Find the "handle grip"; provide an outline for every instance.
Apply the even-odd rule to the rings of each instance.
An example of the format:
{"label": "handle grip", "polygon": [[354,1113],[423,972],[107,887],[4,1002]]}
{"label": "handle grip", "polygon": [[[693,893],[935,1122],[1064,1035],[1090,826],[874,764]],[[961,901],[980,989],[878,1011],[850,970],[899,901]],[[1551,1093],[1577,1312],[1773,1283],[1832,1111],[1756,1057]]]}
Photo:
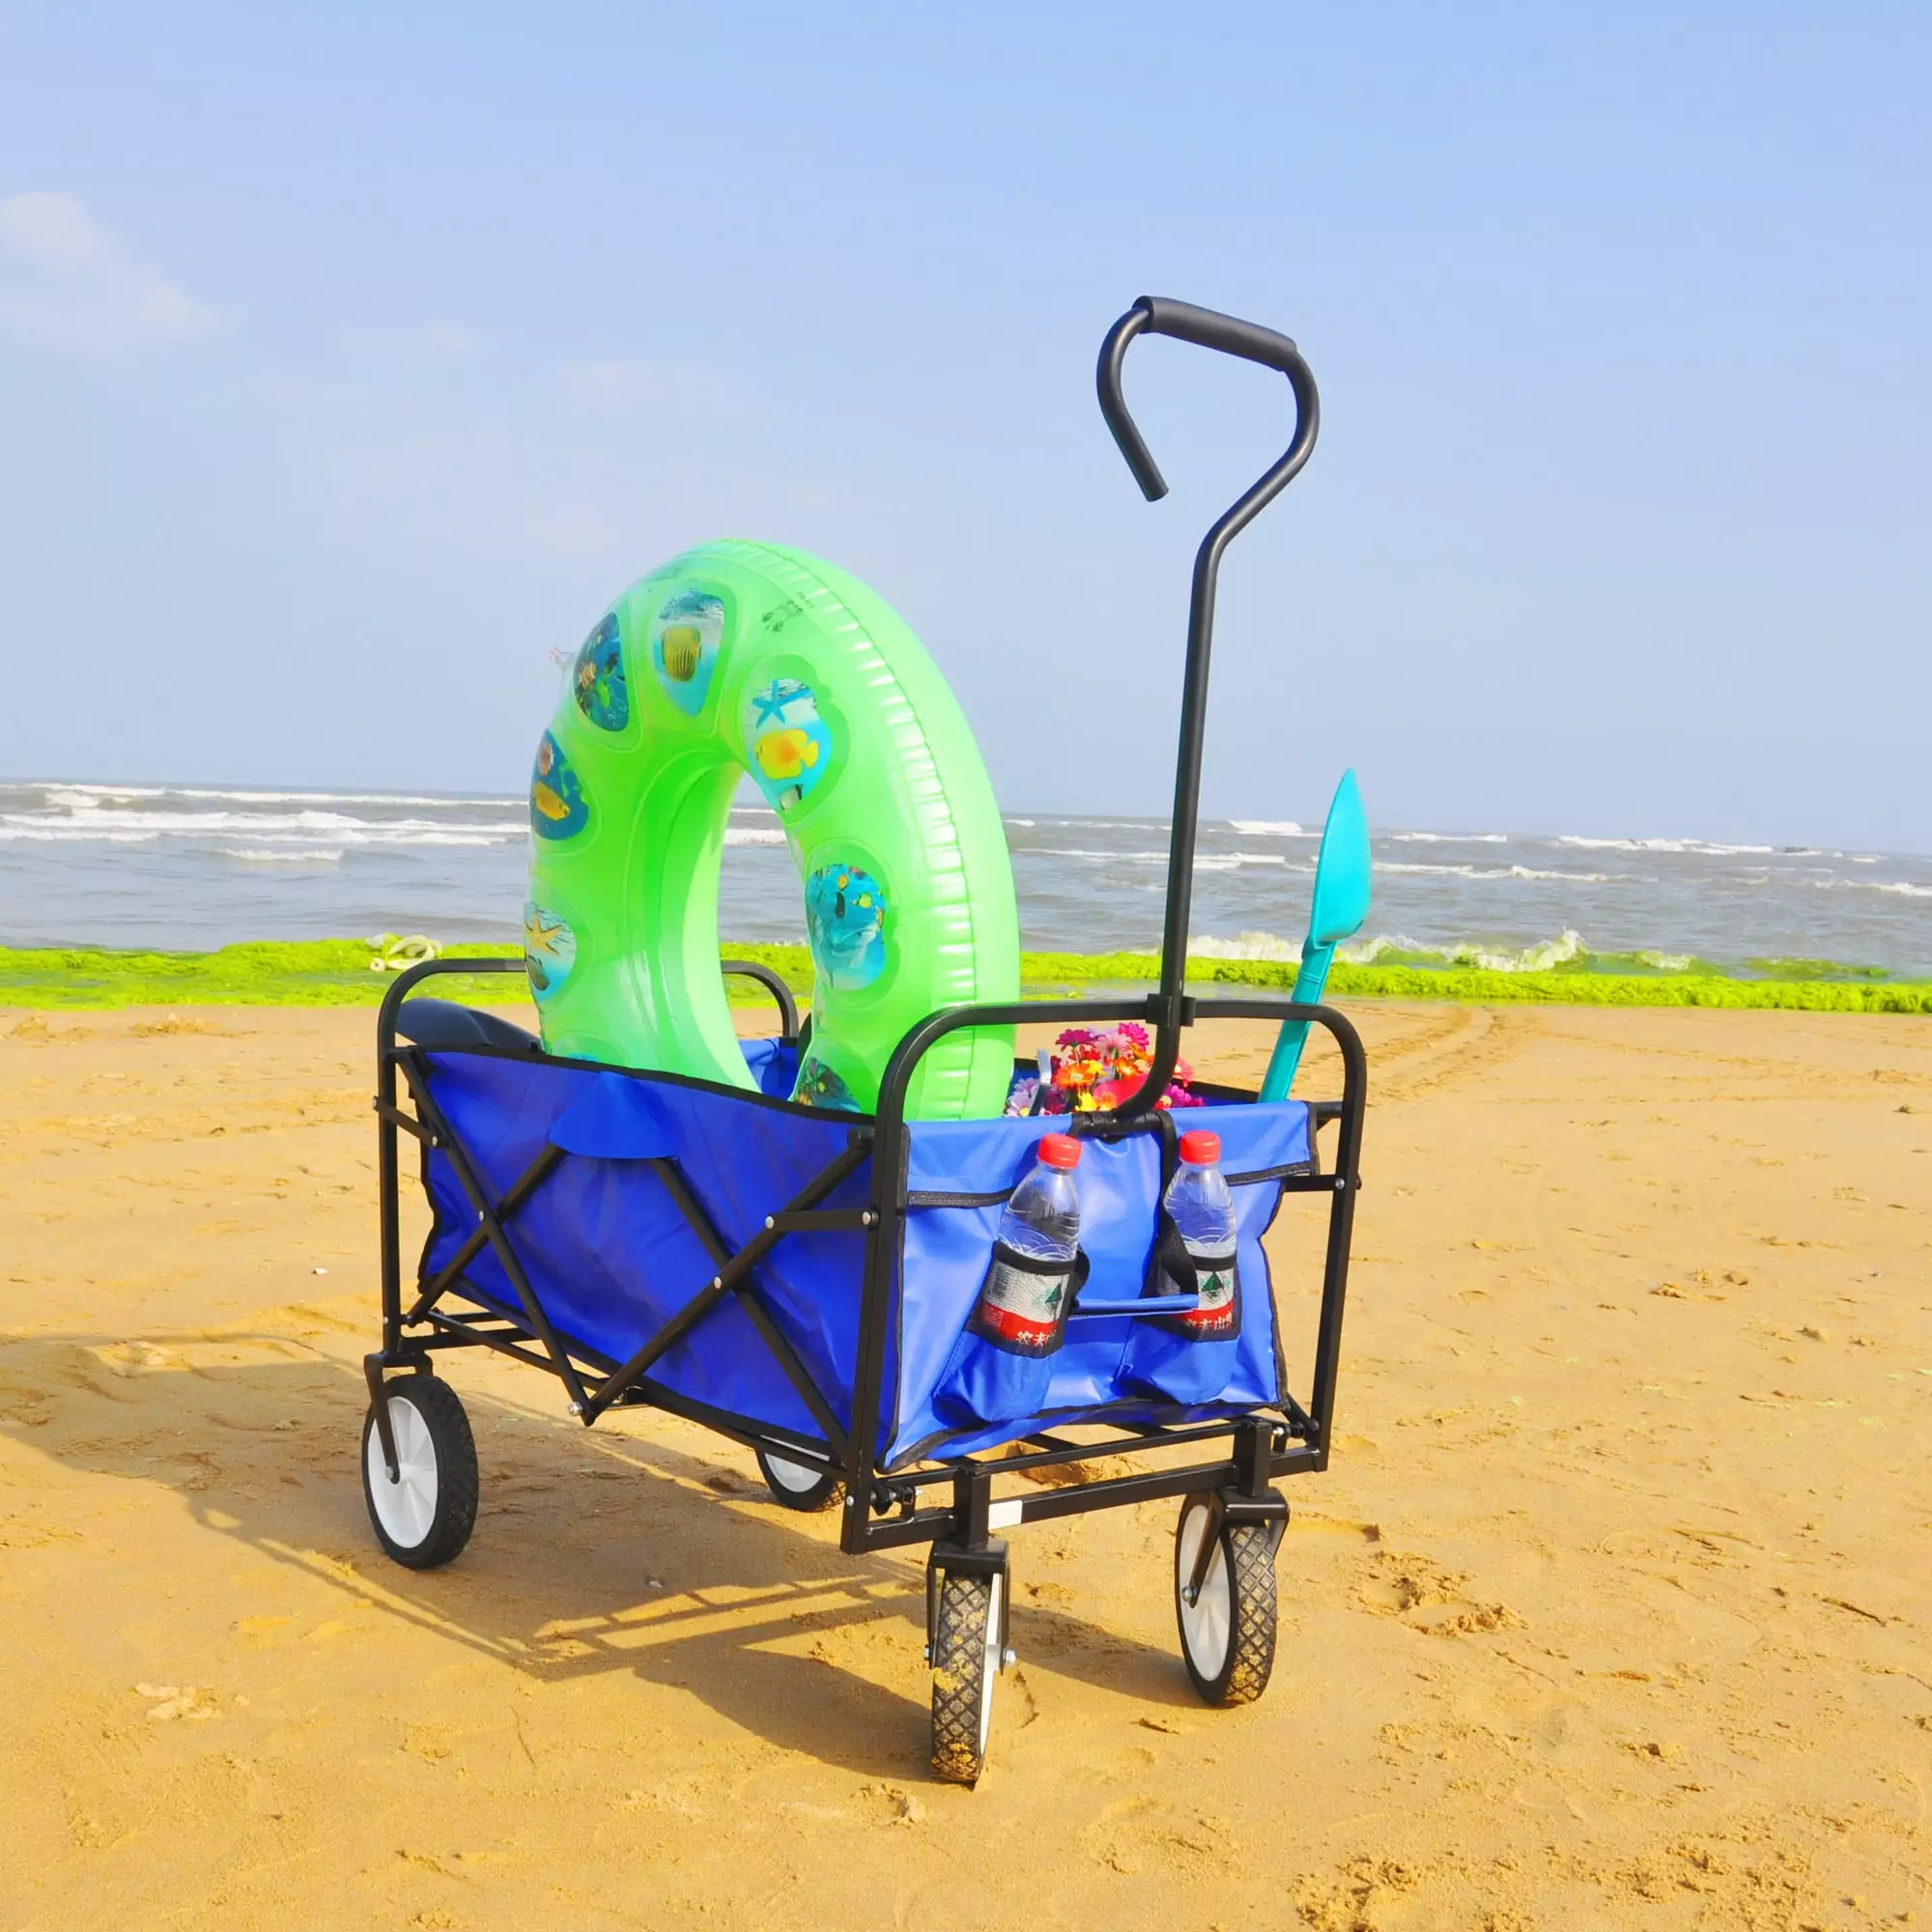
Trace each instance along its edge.
{"label": "handle grip", "polygon": [[1286,375],[1294,396],[1296,414],[1294,439],[1287,455],[1229,514],[1230,536],[1297,472],[1313,446],[1319,423],[1319,401],[1313,376],[1293,340],[1275,330],[1190,303],[1164,298],[1142,297],[1115,323],[1102,345],[1096,375],[1100,407],[1110,432],[1148,501],[1164,497],[1168,487],[1125,404],[1122,370],[1128,345],[1141,332],[1162,334],[1257,363]]}
{"label": "handle grip", "polygon": [[1296,343],[1278,331],[1198,305],[1166,298],[1141,297],[1133,306],[1147,316],[1146,330],[1262,364],[1287,375],[1303,364]]}

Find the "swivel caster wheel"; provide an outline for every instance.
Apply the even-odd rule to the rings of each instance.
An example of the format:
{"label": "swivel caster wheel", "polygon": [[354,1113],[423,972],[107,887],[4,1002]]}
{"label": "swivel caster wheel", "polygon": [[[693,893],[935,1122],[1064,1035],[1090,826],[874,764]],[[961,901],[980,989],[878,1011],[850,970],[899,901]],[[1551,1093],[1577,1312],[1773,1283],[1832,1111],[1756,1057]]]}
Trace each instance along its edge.
{"label": "swivel caster wheel", "polygon": [[932,1681],[931,1706],[932,1770],[942,1780],[974,1785],[983,1770],[990,1726],[994,1682],[1005,1662],[1004,1574],[943,1572],[939,1580],[934,1638],[931,1648]]}
{"label": "swivel caster wheel", "polygon": [[1275,1648],[1277,1616],[1275,1526],[1264,1521],[1228,1521],[1212,1496],[1197,1494],[1184,1500],[1177,1528],[1175,1584],[1177,1615],[1183,1661],[1196,1691],[1208,1705],[1231,1706],[1258,1699],[1268,1683]]}

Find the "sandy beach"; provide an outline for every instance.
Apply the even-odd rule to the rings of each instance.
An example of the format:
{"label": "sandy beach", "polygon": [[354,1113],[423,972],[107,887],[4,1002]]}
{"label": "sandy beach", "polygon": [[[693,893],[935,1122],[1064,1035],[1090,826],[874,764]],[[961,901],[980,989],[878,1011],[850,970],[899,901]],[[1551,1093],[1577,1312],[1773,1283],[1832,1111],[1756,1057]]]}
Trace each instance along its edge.
{"label": "sandy beach", "polygon": [[[413,1576],[384,1560],[367,1526],[355,1463],[376,1293],[369,1013],[350,1009],[0,1014],[0,1932],[82,1927],[1201,1928],[1857,1927],[1932,1918],[1932,1024],[1866,1015],[1359,1006],[1374,1078],[1334,1467],[1291,1486],[1275,1680],[1259,1704],[1221,1714],[1192,1697],[1172,1629],[1169,1503],[1030,1527],[1013,1537],[1015,1669],[1000,1683],[988,1774],[971,1793],[929,1781],[919,1555],[845,1559],[831,1524],[770,1505],[748,1455],[690,1425],[646,1414],[582,1432],[546,1378],[481,1359],[454,1365],[483,1459],[482,1511],[469,1550],[449,1570]],[[1293,1215],[1276,1230],[1277,1287],[1291,1333],[1313,1310]],[[1217,1073],[1258,1073],[1264,1042],[1253,1032],[1195,1057]]]}

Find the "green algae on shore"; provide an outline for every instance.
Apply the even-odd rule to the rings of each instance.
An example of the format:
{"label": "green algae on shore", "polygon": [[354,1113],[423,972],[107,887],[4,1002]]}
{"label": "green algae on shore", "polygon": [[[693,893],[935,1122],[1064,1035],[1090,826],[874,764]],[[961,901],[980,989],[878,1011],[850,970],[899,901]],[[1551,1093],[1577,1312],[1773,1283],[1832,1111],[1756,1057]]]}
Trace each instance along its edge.
{"label": "green algae on shore", "polygon": [[[372,941],[253,941],[200,953],[78,948],[0,950],[0,1008],[74,1009],[182,1005],[374,1006],[392,981],[393,964]],[[1700,961],[1693,971],[1501,971],[1471,967],[1422,967],[1380,962],[1334,965],[1328,992],[1336,1000],[1380,997],[1476,1004],[1527,1003],[1932,1014],[1932,981],[1879,981],[1824,961],[1760,963],[1824,969],[1846,977],[1731,978]],[[1030,993],[1067,993],[1144,984],[1156,978],[1156,957],[1144,952],[1096,954],[1032,952],[1022,955],[1022,979]],[[1293,960],[1190,958],[1189,982],[1287,992],[1296,974]],[[801,992],[809,992],[812,969],[806,947],[748,943],[726,945],[726,955],[770,966]],[[486,1001],[523,992],[502,977],[451,975],[436,990],[453,997]],[[447,959],[516,956],[489,944],[457,944],[439,949]],[[765,997],[750,982],[732,981],[733,1003],[749,1005]]]}

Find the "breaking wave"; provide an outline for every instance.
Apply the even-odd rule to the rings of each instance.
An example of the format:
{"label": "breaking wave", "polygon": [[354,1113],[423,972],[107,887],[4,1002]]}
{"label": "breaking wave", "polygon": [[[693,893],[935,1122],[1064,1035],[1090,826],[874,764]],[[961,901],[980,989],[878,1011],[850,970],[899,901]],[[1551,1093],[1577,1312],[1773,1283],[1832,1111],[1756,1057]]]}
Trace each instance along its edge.
{"label": "breaking wave", "polygon": [[239,863],[257,865],[328,866],[340,865],[345,855],[341,848],[318,850],[230,848],[223,855]]}
{"label": "breaking wave", "polygon": [[[1476,967],[1498,972],[1543,972],[1583,956],[1586,951],[1580,933],[1567,929],[1558,937],[1515,950],[1475,942],[1445,947],[1432,947],[1400,934],[1383,934],[1340,945],[1335,957],[1350,964],[1365,965],[1382,961],[1431,967]],[[1298,960],[1302,955],[1302,941],[1264,931],[1244,931],[1228,938],[1206,936],[1189,942],[1190,956],[1280,962]]]}
{"label": "breaking wave", "polygon": [[1348,942],[1337,949],[1337,956],[1352,964],[1370,964],[1395,953],[1406,962],[1469,967],[1504,973],[1548,971],[1580,957],[1586,951],[1580,932],[1568,928],[1557,937],[1516,950],[1473,942],[1439,949],[1420,945],[1400,935],[1378,935],[1366,941]]}
{"label": "breaking wave", "polygon": [[1562,835],[1555,843],[1586,849],[1623,850],[1636,853],[1676,854],[1705,856],[1770,855],[1777,853],[1779,848],[1767,844],[1724,844],[1690,838],[1596,838],[1575,835]]}
{"label": "breaking wave", "polygon": [[1375,867],[1378,872],[1401,875],[1440,875],[1481,880],[1508,879],[1582,884],[1630,883],[1628,874],[1609,874],[1531,867],[1519,865],[1487,867],[1470,865],[1435,865],[1415,863],[1381,862]]}

